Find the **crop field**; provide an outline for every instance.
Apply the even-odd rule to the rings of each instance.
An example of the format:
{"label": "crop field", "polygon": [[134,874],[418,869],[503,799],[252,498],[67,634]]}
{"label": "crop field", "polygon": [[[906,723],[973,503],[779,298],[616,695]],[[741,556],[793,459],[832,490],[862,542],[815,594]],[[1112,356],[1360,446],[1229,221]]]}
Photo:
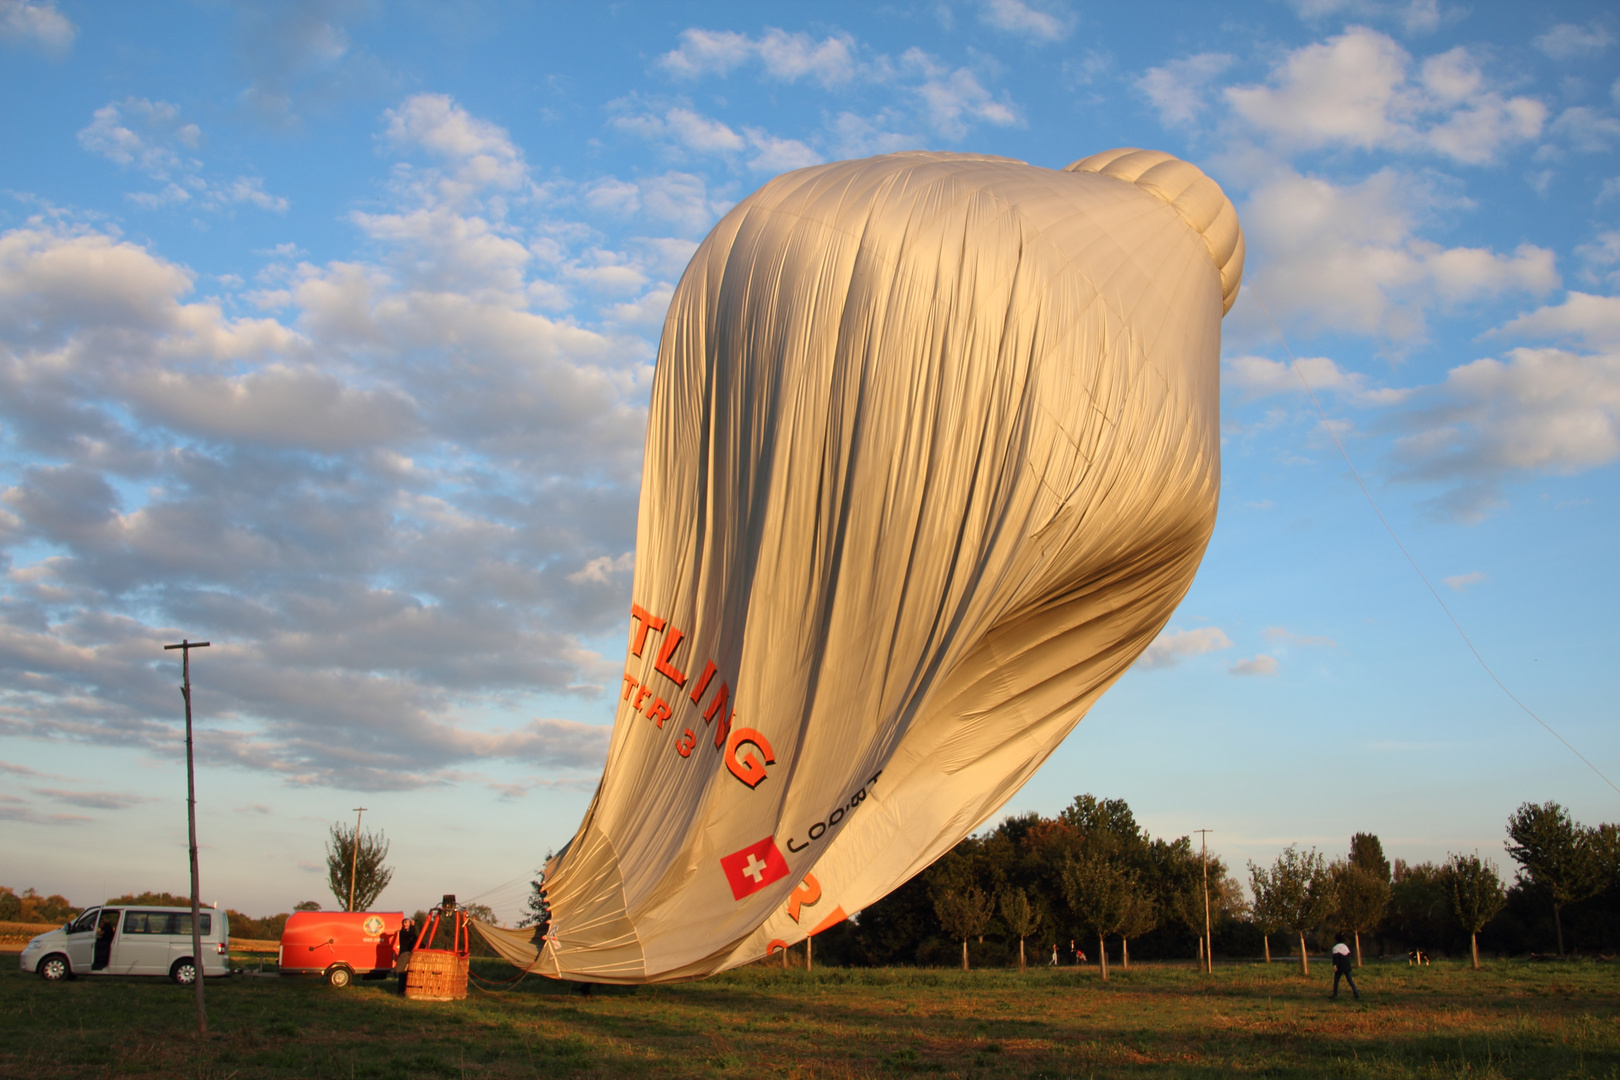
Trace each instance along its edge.
{"label": "crop field", "polygon": [[[497,993],[474,988],[463,1003],[415,1003],[396,996],[391,982],[359,982],[344,990],[276,977],[238,976],[206,987],[211,1037],[197,1045],[190,991],[156,980],[82,978],[57,985],[20,973],[9,955],[0,974],[0,1075],[23,1077],[191,1076],[201,1078],[861,1077],[938,1076],[971,1077],[1620,1077],[1620,965],[1600,962],[1496,962],[1477,973],[1457,964],[1370,963],[1358,976],[1363,1000],[1328,999],[1329,967],[1315,964],[1308,980],[1288,963],[1225,965],[1208,977],[1189,967],[1138,966],[1101,983],[1094,968],[975,971],[751,967],[697,983],[630,990],[600,988],[588,997],[546,980],[529,977]],[[513,974],[500,962],[477,961],[474,970],[497,980]],[[262,958],[242,954],[238,964],[254,971]]]}

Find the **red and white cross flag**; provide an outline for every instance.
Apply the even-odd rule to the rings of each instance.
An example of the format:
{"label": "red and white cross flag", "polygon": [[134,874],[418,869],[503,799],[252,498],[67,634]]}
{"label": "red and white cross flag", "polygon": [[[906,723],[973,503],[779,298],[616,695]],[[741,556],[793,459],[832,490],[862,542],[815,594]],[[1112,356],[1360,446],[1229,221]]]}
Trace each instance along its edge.
{"label": "red and white cross flag", "polygon": [[788,875],[789,869],[785,858],[770,835],[736,852],[721,858],[720,862],[735,898],[739,900]]}

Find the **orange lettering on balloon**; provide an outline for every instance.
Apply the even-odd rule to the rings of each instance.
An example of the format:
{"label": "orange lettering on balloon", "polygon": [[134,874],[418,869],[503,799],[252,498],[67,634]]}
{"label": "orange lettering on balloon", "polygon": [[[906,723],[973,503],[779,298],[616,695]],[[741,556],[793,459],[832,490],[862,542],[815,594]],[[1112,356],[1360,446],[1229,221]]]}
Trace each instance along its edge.
{"label": "orange lettering on balloon", "polygon": [[705,669],[691,691],[690,696],[693,703],[697,704],[706,690],[717,670],[715,663],[710,659],[706,664]]}
{"label": "orange lettering on balloon", "polygon": [[685,686],[687,676],[674,667],[671,662],[675,650],[683,638],[683,632],[671,626],[668,634],[655,660],[655,670],[669,678],[679,687]]}
{"label": "orange lettering on balloon", "polygon": [[636,689],[640,684],[635,678],[626,673],[623,677],[625,685],[623,692],[621,696],[621,700],[628,700],[632,691]]}
{"label": "orange lettering on balloon", "polygon": [[[732,732],[726,745],[725,764],[733,775],[751,789],[767,778],[767,766],[775,763],[774,755],[769,743],[760,732],[747,728],[738,728]],[[747,747],[739,758],[737,750]]]}
{"label": "orange lettering on balloon", "polygon": [[664,723],[672,714],[671,707],[659,696],[648,709],[646,714],[648,718],[654,721],[657,727],[661,729]]}
{"label": "orange lettering on balloon", "polygon": [[632,616],[639,624],[636,629],[631,651],[637,657],[641,656],[645,643],[646,636],[649,629],[661,631],[665,628],[665,619],[652,616],[648,611],[633,603],[631,609]]}
{"label": "orange lettering on balloon", "polygon": [[787,914],[795,922],[799,922],[801,906],[813,906],[821,899],[822,891],[819,882],[813,874],[808,874],[795,890],[788,901]]}

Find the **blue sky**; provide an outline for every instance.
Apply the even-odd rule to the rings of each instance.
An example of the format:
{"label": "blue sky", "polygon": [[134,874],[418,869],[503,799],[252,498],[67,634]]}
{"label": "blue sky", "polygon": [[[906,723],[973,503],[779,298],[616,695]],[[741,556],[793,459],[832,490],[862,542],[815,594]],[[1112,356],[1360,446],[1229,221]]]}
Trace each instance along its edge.
{"label": "blue sky", "polygon": [[1131,5],[1020,1],[804,5],[398,3],[124,4],[0,0],[0,700],[0,861],[6,883],[91,901],[127,889],[184,887],[186,872],[178,661],[159,647],[185,636],[214,642],[195,662],[205,895],[260,914],[326,896],[321,847],[327,825],[361,805],[392,840],[397,876],[382,904],[413,909],[450,890],[514,910],[529,871],[577,827],[604,757],[629,592],[645,410],[662,311],[693,247],[726,208],[779,171],[912,147],[994,153],[1052,167],[1122,144],[1168,150],[1204,167],[1237,203],[1248,241],[1246,288],[1224,325],[1221,518],[1196,583],[1168,629],[1006,809],[1054,812],[1080,791],[1124,797],[1157,835],[1213,827],[1212,843],[1237,869],[1294,842],[1342,853],[1353,831],[1377,831],[1391,855],[1416,860],[1477,848],[1500,859],[1504,820],[1521,801],[1558,799],[1586,822],[1620,819],[1620,796],[1494,687],[1369,508],[1255,299],[1276,319],[1380,508],[1503,681],[1612,778],[1620,778],[1614,615],[1620,404],[1620,20],[1598,5],[1295,0],[1271,3]]}

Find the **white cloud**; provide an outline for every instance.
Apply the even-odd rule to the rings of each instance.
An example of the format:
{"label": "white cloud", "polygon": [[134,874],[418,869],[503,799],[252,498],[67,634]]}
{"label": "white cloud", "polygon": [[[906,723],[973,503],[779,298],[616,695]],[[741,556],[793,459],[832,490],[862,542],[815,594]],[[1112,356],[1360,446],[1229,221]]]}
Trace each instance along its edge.
{"label": "white cloud", "polygon": [[201,132],[197,124],[181,122],[179,107],[171,103],[132,97],[96,109],[89,125],[77,134],[80,146],[123,167],[132,168],[163,184],[159,190],[129,193],[129,200],[147,210],[186,204],[214,211],[245,203],[271,212],[284,212],[290,206],[287,199],[265,191],[263,178],[239,176],[229,182],[204,179],[202,162],[191,155],[201,144]]}
{"label": "white cloud", "polygon": [[1074,21],[1072,14],[1055,4],[1036,6],[1022,0],[983,0],[980,10],[980,21],[1002,31],[1039,42],[1054,42],[1064,39],[1072,32]]}
{"label": "white cloud", "polygon": [[1430,33],[1439,26],[1443,16],[1438,0],[1286,0],[1302,19],[1317,21],[1350,17],[1380,19],[1394,21],[1410,34]]}
{"label": "white cloud", "polygon": [[1408,433],[1398,437],[1394,450],[1398,479],[1448,483],[1456,486],[1428,504],[1439,515],[1473,523],[1501,504],[1500,487],[1507,478],[1527,472],[1574,473],[1620,460],[1620,350],[1581,355],[1562,350],[1521,348],[1509,351],[1506,362],[1488,357],[1452,369],[1444,382],[1419,399],[1425,406],[1396,419]]}
{"label": "white cloud", "polygon": [[[250,292],[228,274],[200,279],[237,294],[196,296],[197,275],[136,242],[43,218],[0,233],[0,419],[14,456],[0,467],[0,524],[10,560],[0,574],[0,666],[27,673],[0,702],[0,734],[146,748],[173,743],[170,675],[148,662],[178,621],[212,634],[209,662],[221,679],[199,750],[205,759],[271,773],[291,783],[400,788],[442,783],[463,763],[499,759],[583,772],[601,766],[609,728],[510,715],[533,693],[593,696],[614,672],[580,637],[613,632],[627,601],[628,563],[600,553],[631,550],[652,345],[644,335],[694,242],[667,233],[701,231],[723,205],[701,177],[683,173],[540,190],[510,136],[447,98],[409,97],[382,117],[383,144],[429,160],[393,168],[380,205],[352,219],[366,231],[367,259],[310,264],[296,247],[272,248]],[[87,138],[97,153],[127,153],[129,168],[189,170],[183,142],[157,143],[119,102],[116,116]],[[551,195],[594,215],[598,202],[636,214],[642,235],[614,252],[585,224],[546,216]],[[194,189],[191,206],[210,198],[262,201],[251,180]],[[0,817],[49,820],[24,803],[6,804]],[[227,313],[258,299],[274,317],[239,318]],[[567,318],[534,311],[539,302],[563,305]],[[595,297],[624,300],[598,317]]]}
{"label": "white cloud", "polygon": [[1427,309],[1435,305],[1456,305],[1516,292],[1543,294],[1559,284],[1551,251],[1526,244],[1507,254],[1476,248],[1447,248],[1417,236],[1418,220],[1443,201],[1423,180],[1386,168],[1358,183],[1340,186],[1322,178],[1303,176],[1285,167],[1275,167],[1254,189],[1241,214],[1251,249],[1269,256],[1254,273],[1272,310],[1289,312],[1320,328],[1382,335],[1398,340],[1423,334]]}
{"label": "white cloud", "polygon": [[824,158],[804,142],[775,136],[763,129],[750,127],[739,133],[723,122],[678,105],[667,109],[660,114],[644,112],[617,116],[612,120],[615,127],[646,139],[665,142],[673,149],[689,153],[736,158],[751,150],[746,164],[752,171],[776,173],[821,163]]}
{"label": "white cloud", "polygon": [[1472,586],[1488,580],[1488,575],[1480,570],[1464,574],[1449,576],[1442,579],[1443,583],[1453,590],[1460,592],[1465,591]]}
{"label": "white cloud", "polygon": [[1413,79],[1411,56],[1387,35],[1365,28],[1352,28],[1340,36],[1292,51],[1273,71],[1268,85],[1229,87],[1224,94],[1236,113],[1280,145],[1301,149],[1341,146],[1360,149],[1425,150],[1471,164],[1490,163],[1508,146],[1537,137],[1545,124],[1548,109],[1540,101],[1524,96],[1507,97],[1487,87],[1478,60],[1463,46],[1426,59]]}
{"label": "white cloud", "polygon": [[809,77],[827,88],[847,84],[861,72],[855,40],[847,34],[830,35],[818,42],[809,35],[770,28],[756,38],[742,33],[689,28],[680,33],[678,47],[660,58],[657,65],[677,78],[695,79],[707,76],[723,77],[747,63],[758,63],[766,77],[790,83]]}
{"label": "white cloud", "polygon": [[[1304,385],[1292,364],[1252,355],[1242,355],[1224,362],[1223,384],[1240,389],[1248,399],[1303,391]],[[1365,376],[1344,370],[1333,360],[1323,357],[1305,357],[1296,362],[1312,390],[1318,393],[1334,392],[1346,395],[1357,404],[1388,405],[1404,399],[1411,391],[1397,388],[1368,388]]]}
{"label": "white cloud", "polygon": [[1304,635],[1298,635],[1283,627],[1274,626],[1266,629],[1263,633],[1268,640],[1280,641],[1289,644],[1311,647],[1335,647],[1337,642],[1324,636]]}
{"label": "white cloud", "polygon": [[1239,676],[1271,676],[1279,673],[1279,663],[1274,657],[1264,654],[1258,654],[1251,658],[1241,659],[1234,663],[1228,670],[1229,674]]}
{"label": "white cloud", "polygon": [[1620,296],[1600,296],[1571,290],[1562,304],[1542,307],[1535,311],[1511,320],[1498,331],[1501,335],[1583,341],[1589,347],[1620,346]]}
{"label": "white cloud", "polygon": [[1232,643],[1222,629],[1213,626],[1186,630],[1167,629],[1161,632],[1136,661],[1135,666],[1151,669],[1173,667],[1186,658],[1232,647]]}
{"label": "white cloud", "polygon": [[1234,57],[1223,53],[1203,53],[1165,63],[1162,67],[1150,68],[1136,83],[1137,88],[1148,97],[1166,123],[1181,126],[1193,124],[1200,112],[1208,106],[1210,96],[1207,91],[1213,81],[1230,67]]}
{"label": "white cloud", "polygon": [[971,121],[981,121],[1000,126],[1017,126],[1023,123],[1020,113],[1005,94],[999,100],[981,84],[976,74],[968,68],[951,68],[919,49],[913,47],[900,57],[902,71],[920,74],[924,80],[912,91],[922,100],[925,115],[933,129],[948,138],[959,139],[966,135]]}
{"label": "white cloud", "polygon": [[1605,51],[1613,39],[1607,29],[1595,23],[1585,27],[1567,23],[1560,23],[1533,39],[1533,45],[1544,54],[1555,60],[1567,60],[1596,56]]}
{"label": "white cloud", "polygon": [[1578,152],[1589,153],[1604,153],[1620,140],[1620,119],[1586,106],[1576,106],[1565,110],[1549,127],[1549,134],[1565,140]]}
{"label": "white cloud", "polygon": [[54,1],[36,2],[29,0],[0,0],[0,40],[35,45],[50,55],[61,55],[70,49],[77,33],[75,25],[58,10]]}

